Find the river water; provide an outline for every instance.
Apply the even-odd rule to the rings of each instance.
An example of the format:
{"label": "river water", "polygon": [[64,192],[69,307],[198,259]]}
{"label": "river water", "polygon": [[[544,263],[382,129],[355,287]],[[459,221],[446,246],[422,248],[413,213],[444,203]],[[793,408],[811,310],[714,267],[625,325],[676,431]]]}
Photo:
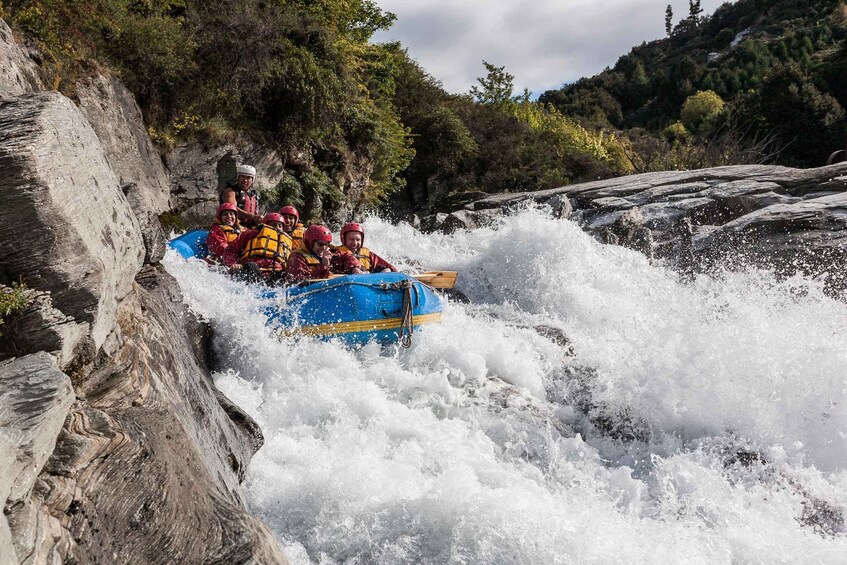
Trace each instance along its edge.
{"label": "river water", "polygon": [[817,281],[797,278],[781,282],[761,271],[685,279],[630,250],[599,244],[572,223],[529,209],[490,228],[450,235],[421,233],[371,217],[366,223],[367,245],[405,270],[447,269],[460,271],[458,288],[470,298],[470,304],[448,303],[441,323],[417,332],[410,350],[372,345],[353,351],[333,342],[271,338],[251,290],[170,253],[164,263],[179,281],[190,308],[214,324],[216,353],[223,371],[215,374],[217,386],[261,423],[266,443],[252,461],[245,484],[252,508],[272,528],[293,563],[703,563],[847,563],[847,532],[842,515],[847,509],[847,305],[826,297]]}

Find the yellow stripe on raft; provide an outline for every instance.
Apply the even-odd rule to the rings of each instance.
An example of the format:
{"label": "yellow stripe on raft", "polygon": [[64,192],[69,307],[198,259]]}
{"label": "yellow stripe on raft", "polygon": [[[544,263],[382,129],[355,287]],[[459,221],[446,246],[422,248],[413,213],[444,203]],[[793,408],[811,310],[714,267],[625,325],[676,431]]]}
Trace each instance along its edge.
{"label": "yellow stripe on raft", "polygon": [[[402,318],[379,319],[333,323],[279,330],[278,334],[283,336],[304,335],[320,336],[325,335],[333,335],[393,329],[400,329],[402,322]],[[414,316],[413,321],[414,326],[428,323],[439,322],[441,318],[441,312]]]}

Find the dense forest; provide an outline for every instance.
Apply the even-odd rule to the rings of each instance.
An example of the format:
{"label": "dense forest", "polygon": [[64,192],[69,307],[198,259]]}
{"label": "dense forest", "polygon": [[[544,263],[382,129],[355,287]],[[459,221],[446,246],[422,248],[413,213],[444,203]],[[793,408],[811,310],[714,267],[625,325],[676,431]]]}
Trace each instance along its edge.
{"label": "dense forest", "polygon": [[175,143],[201,139],[213,143],[243,137],[306,156],[307,163],[292,163],[290,175],[266,197],[299,205],[317,193],[330,208],[342,199],[339,180],[345,166],[360,157],[373,165],[366,196],[376,206],[395,194],[424,211],[451,205],[483,192],[537,190],[577,181],[645,171],[767,161],[802,166],[823,165],[828,153],[844,145],[847,17],[843,3],[835,0],[738,0],[705,17],[697,0],[676,24],[670,9],[665,15],[669,37],[637,47],[603,72],[532,100],[529,92],[514,93],[513,78],[506,69],[484,61],[478,85],[465,95],[449,94],[396,43],[376,45],[369,42],[375,31],[389,27],[396,17],[369,0],[0,0],[0,15],[35,48],[50,85],[72,96],[76,79],[101,67],[119,74],[137,96],[153,138],[165,152]]}
{"label": "dense forest", "polygon": [[[668,38],[635,47],[604,72],[542,95],[539,100],[550,104],[589,128],[624,130],[644,168],[673,168],[698,164],[684,158],[678,163],[666,160],[680,156],[672,148],[705,148],[711,143],[729,153],[741,151],[742,160],[769,160],[783,164],[806,167],[824,165],[830,152],[845,146],[845,106],[847,102],[847,7],[841,0],[745,0],[721,5],[711,16],[703,17],[699,1],[690,1],[690,10],[675,26],[670,5],[665,15]],[[656,163],[644,161],[655,156]]]}

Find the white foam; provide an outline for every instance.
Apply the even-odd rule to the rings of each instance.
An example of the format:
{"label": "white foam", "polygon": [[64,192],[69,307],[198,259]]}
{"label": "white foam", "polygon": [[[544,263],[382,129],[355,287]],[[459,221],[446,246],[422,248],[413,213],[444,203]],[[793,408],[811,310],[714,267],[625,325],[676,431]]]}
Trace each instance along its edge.
{"label": "white foam", "polygon": [[[815,498],[843,510],[847,505],[847,321],[845,305],[826,298],[814,282],[799,279],[780,283],[765,273],[728,274],[719,280],[703,277],[688,283],[630,250],[598,244],[571,223],[528,210],[489,228],[450,235],[426,235],[373,218],[365,223],[368,247],[399,266],[459,270],[459,287],[474,304],[448,304],[441,324],[417,333],[411,350],[383,350],[373,345],[354,352],[332,342],[275,340],[266,334],[259,303],[248,289],[169,255],[165,265],[179,279],[189,305],[214,323],[223,371],[215,376],[219,387],[260,422],[267,441],[250,466],[247,483],[251,504],[276,532],[294,562],[456,562],[699,563],[842,562],[847,549],[844,531],[825,536],[802,524],[804,504]],[[650,440],[623,444],[589,423],[585,402],[614,415],[625,410]],[[597,370],[580,405],[574,404],[573,382],[562,376],[582,366]],[[767,462],[726,467],[727,453],[741,445],[760,451]],[[560,329],[574,346],[576,358],[531,328],[541,324]]]}

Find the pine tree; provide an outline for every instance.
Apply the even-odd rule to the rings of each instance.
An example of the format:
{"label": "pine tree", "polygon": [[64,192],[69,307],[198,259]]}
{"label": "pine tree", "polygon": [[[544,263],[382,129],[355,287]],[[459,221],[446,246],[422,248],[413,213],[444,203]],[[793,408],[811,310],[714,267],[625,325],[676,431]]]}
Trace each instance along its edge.
{"label": "pine tree", "polygon": [[665,16],[665,27],[667,35],[670,36],[672,33],[673,27],[672,23],[673,15],[673,10],[671,5],[669,4],[666,9]]}
{"label": "pine tree", "polygon": [[703,9],[701,7],[701,0],[689,0],[689,15],[688,19],[692,28],[698,27],[699,23],[700,14],[703,13]]}

